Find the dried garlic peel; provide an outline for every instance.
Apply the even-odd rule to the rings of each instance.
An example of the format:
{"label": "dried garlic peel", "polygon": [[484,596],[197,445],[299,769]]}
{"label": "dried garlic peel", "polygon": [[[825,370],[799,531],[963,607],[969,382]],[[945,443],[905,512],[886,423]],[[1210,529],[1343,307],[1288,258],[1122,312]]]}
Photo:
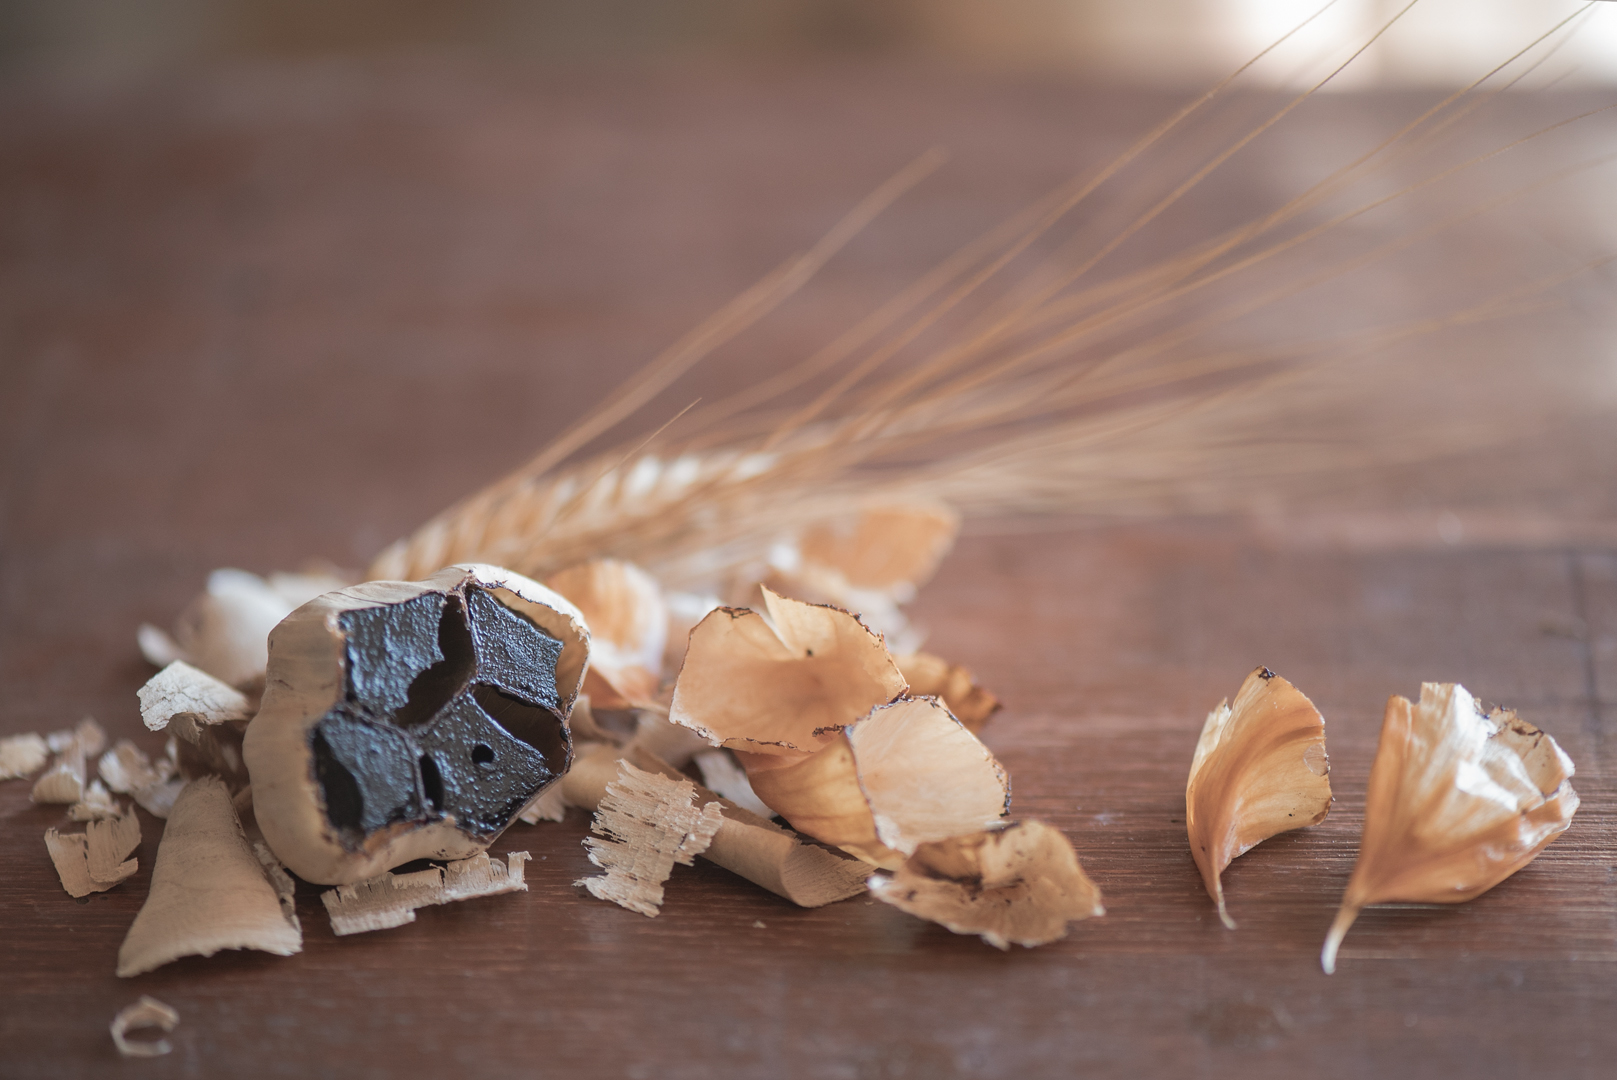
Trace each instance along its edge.
{"label": "dried garlic peel", "polygon": [[171,1052],[172,1047],[168,1039],[132,1040],[126,1036],[130,1031],[155,1028],[165,1033],[172,1032],[179,1022],[179,1014],[175,1009],[152,997],[144,995],[136,1003],[121,1009],[110,1025],[110,1034],[120,1055],[127,1058],[148,1058],[162,1056]]}
{"label": "dried garlic peel", "polygon": [[912,598],[917,587],[928,580],[951,548],[960,527],[960,514],[942,503],[910,506],[880,506],[867,509],[856,518],[821,522],[804,529],[797,543],[801,564],[798,574],[824,589],[829,582],[819,580],[831,576],[846,590],[885,592],[902,602]]}
{"label": "dried garlic peel", "polygon": [[1009,777],[985,746],[935,699],[921,697],[878,706],[819,753],[797,760],[738,753],[757,796],[800,831],[886,869],[896,868],[919,843],[976,832],[996,822],[1009,809]]}
{"label": "dried garlic peel", "polygon": [[905,692],[907,684],[881,639],[847,610],[786,599],[764,589],[770,622],[751,609],[721,608],[707,615],[691,634],[690,645],[673,696],[669,719],[701,734],[710,744],[754,753],[800,757],[834,742],[838,732],[868,713],[874,705],[889,702]]}
{"label": "dried garlic peel", "polygon": [[1262,666],[1247,677],[1232,704],[1225,700],[1208,716],[1195,751],[1186,790],[1186,825],[1191,851],[1210,897],[1216,902],[1221,920],[1230,929],[1236,928],[1226,909],[1220,874],[1231,861],[1264,840],[1285,831],[1317,824],[1327,816],[1332,802],[1322,716],[1304,694]]}
{"label": "dried garlic peel", "polygon": [[1069,841],[1056,829],[1033,819],[997,830],[922,844],[891,879],[872,875],[868,885],[874,896],[911,914],[940,924],[958,934],[976,934],[995,947],[1006,951],[1012,943],[1033,947],[1066,937],[1068,922],[1104,915],[1100,891],[1085,874]]}
{"label": "dried garlic peel", "polygon": [[909,685],[909,694],[914,697],[929,696],[940,697],[953,715],[970,731],[979,735],[992,715],[1002,707],[996,696],[977,683],[968,669],[927,653],[917,652],[895,658]]}
{"label": "dried garlic peel", "polygon": [[631,563],[615,559],[597,559],[569,568],[546,579],[544,584],[573,603],[583,615],[591,637],[590,661],[583,689],[597,709],[623,709],[654,700],[659,686],[669,618],[659,584],[652,576]]}
{"label": "dried garlic peel", "polygon": [[1504,709],[1484,716],[1472,695],[1460,684],[1423,683],[1418,705],[1398,695],[1389,700],[1369,783],[1360,853],[1322,952],[1322,968],[1333,973],[1338,946],[1361,910],[1368,905],[1390,901],[1456,903],[1478,896],[1531,862],[1546,845],[1567,828],[1580,802],[1569,782],[1575,767],[1553,738]]}
{"label": "dried garlic peel", "polygon": [[210,956],[223,949],[249,948],[287,957],[302,950],[301,929],[286,917],[277,889],[247,841],[224,783],[215,778],[204,778],[189,783],[176,802],[156,854],[148,897],[130,928],[118,954],[117,976],[131,978],[188,955]]}

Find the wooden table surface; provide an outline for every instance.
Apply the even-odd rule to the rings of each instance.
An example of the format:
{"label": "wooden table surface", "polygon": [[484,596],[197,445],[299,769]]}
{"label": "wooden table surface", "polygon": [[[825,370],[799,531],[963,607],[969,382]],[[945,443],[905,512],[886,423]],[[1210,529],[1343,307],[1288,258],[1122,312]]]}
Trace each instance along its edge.
{"label": "wooden table surface", "polygon": [[[30,805],[25,782],[0,784],[0,1076],[81,1076],[898,1077],[1608,1075],[1617,1037],[1617,545],[1611,539],[1613,440],[1597,422],[1564,441],[1481,456],[1510,481],[1483,499],[1495,524],[1563,517],[1585,525],[1442,542],[1432,524],[1460,467],[1385,479],[1312,534],[1210,518],[969,534],[913,607],[937,652],[969,664],[1008,703],[985,736],[1014,777],[1015,811],[1064,829],[1104,893],[1108,913],[1050,947],[1004,953],[861,898],[804,911],[706,863],[676,870],[656,920],[591,899],[578,888],[587,818],[511,829],[492,850],[530,850],[529,892],[425,910],[410,927],[336,940],[312,885],[299,887],[302,955],[220,954],[119,981],[113,958],[146,892],[160,825],[147,816],[136,877],[78,903],[60,889],[40,837],[62,812]],[[489,73],[425,59],[399,64],[240,68],[153,81],[12,83],[0,106],[0,733],[62,728],[86,714],[155,751],[134,697],[149,671],[133,645],[140,621],[168,622],[213,567],[292,568],[310,556],[349,566],[527,455],[552,431],[732,293],[814,237],[877,181],[934,142],[956,151],[948,171],[707,380],[800,351],[991,218],[1116,148],[1172,107],[1172,96],[879,68]],[[1316,954],[1352,863],[1383,702],[1428,680],[1458,681],[1549,730],[1576,761],[1583,804],[1570,830],[1530,867],[1472,904],[1369,910],[1349,935],[1336,976],[1321,975]],[[1219,926],[1185,846],[1182,787],[1202,717],[1261,662],[1307,691],[1327,717],[1336,806],[1324,825],[1264,843],[1225,874],[1236,933]],[[1338,97],[1302,135],[1219,176],[1201,213],[1235,212],[1269,190],[1276,161],[1349,136],[1408,101]],[[1613,336],[1593,285],[1570,312],[1489,331],[1494,346],[1604,361]],[[121,1062],[106,1033],[113,1013],[145,992],[180,1010],[170,1057]],[[1553,120],[1581,104],[1552,96],[1531,105]],[[1610,123],[1585,137],[1611,148]]]}

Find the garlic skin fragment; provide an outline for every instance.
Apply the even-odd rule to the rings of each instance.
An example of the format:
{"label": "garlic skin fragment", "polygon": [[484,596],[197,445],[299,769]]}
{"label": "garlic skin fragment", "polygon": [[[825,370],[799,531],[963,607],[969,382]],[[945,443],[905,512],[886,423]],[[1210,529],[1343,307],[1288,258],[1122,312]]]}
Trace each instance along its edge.
{"label": "garlic skin fragment", "polygon": [[1513,711],[1497,709],[1484,717],[1475,698],[1460,684],[1423,683],[1418,704],[1396,695],[1389,700],[1369,783],[1359,856],[1321,954],[1323,971],[1333,973],[1339,944],[1363,907],[1389,901],[1457,903],[1477,897],[1529,863],[1570,824],[1580,799],[1569,783],[1574,764],[1548,734],[1519,719]]}
{"label": "garlic skin fragment", "polygon": [[116,1015],[109,1028],[111,1037],[120,1055],[126,1058],[153,1058],[171,1053],[172,1046],[167,1039],[159,1038],[150,1041],[132,1040],[127,1037],[129,1031],[155,1028],[169,1034],[178,1025],[180,1017],[177,1011],[159,1000],[143,994],[136,1003],[123,1009]]}
{"label": "garlic skin fragment", "polygon": [[894,700],[905,692],[907,683],[879,635],[867,628],[856,616],[842,609],[784,598],[764,588],[769,620],[747,608],[720,608],[708,614],[694,630],[672,700],[669,719],[702,735],[712,745],[758,754],[795,757],[821,750],[874,706]]}
{"label": "garlic skin fragment", "polygon": [[268,656],[267,637],[273,627],[298,606],[319,595],[352,583],[329,573],[272,573],[267,579],[240,569],[222,568],[210,573],[204,592],[193,599],[179,617],[173,636],[144,623],[136,636],[143,655],[156,666],[163,667],[182,659],[233,687],[257,690],[263,683]]}
{"label": "garlic skin fragment", "polygon": [[26,778],[43,767],[48,759],[48,745],[43,737],[35,733],[26,733],[0,739],[0,780]]}
{"label": "garlic skin fragment", "polygon": [[993,947],[1007,951],[1012,943],[1031,948],[1066,937],[1069,922],[1104,915],[1100,891],[1083,870],[1069,841],[1060,831],[1038,820],[1025,820],[1000,829],[921,844],[891,879],[874,874],[867,883],[873,896],[915,916],[935,922],[958,934],[976,934]]}
{"label": "garlic skin fragment", "polygon": [[896,869],[918,844],[976,832],[994,824],[1009,810],[1010,778],[986,747],[935,698],[917,698],[877,706],[818,753],[800,758],[738,753],[756,795],[797,830],[884,869]]}
{"label": "garlic skin fragment", "polygon": [[119,978],[136,976],[188,955],[211,956],[223,949],[254,949],[286,957],[302,951],[301,928],[286,917],[277,889],[247,841],[225,785],[215,777],[191,781],[176,802],[158,847],[147,898],[119,950],[117,972]]}
{"label": "garlic skin fragment", "polygon": [[909,696],[935,696],[941,698],[952,714],[970,731],[978,735],[1001,706],[1000,699],[976,682],[970,670],[928,653],[916,652],[895,658],[909,685]]}
{"label": "garlic skin fragment", "polygon": [[1255,845],[1279,833],[1320,823],[1328,815],[1332,801],[1323,717],[1309,699],[1288,682],[1262,666],[1247,676],[1232,705],[1227,699],[1208,715],[1194,754],[1186,790],[1186,828],[1192,854],[1224,926],[1236,928],[1227,911],[1221,881],[1222,869]]}
{"label": "garlic skin fragment", "polygon": [[583,689],[597,709],[627,709],[654,700],[661,682],[662,664],[668,632],[669,614],[657,580],[633,563],[604,557],[571,567],[547,578],[544,585],[572,602],[581,612],[590,632],[590,662]]}

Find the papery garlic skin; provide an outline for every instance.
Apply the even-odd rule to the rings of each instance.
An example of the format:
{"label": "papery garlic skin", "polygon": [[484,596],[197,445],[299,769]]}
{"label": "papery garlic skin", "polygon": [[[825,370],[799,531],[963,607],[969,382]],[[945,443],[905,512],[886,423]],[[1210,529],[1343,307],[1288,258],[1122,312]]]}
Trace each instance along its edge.
{"label": "papery garlic skin", "polygon": [[1418,705],[1398,695],[1389,700],[1367,794],[1364,830],[1357,862],[1322,952],[1322,969],[1333,973],[1339,944],[1364,906],[1391,901],[1456,903],[1475,898],[1528,864],[1569,825],[1580,801],[1569,781],[1575,767],[1553,738],[1504,709],[1483,715],[1475,698],[1460,684],[1423,683]]}
{"label": "papery garlic skin", "polygon": [[797,759],[831,745],[842,730],[867,715],[872,707],[897,699],[908,685],[882,640],[851,613],[838,608],[792,600],[763,589],[769,619],[750,609],[720,608],[707,615],[691,634],[689,648],[672,697],[669,720],[698,733],[714,746]]}
{"label": "papery garlic skin", "polygon": [[1236,928],[1226,909],[1221,880],[1222,869],[1255,845],[1279,833],[1320,823],[1328,815],[1332,801],[1322,715],[1305,695],[1264,666],[1248,675],[1232,704],[1223,701],[1206,719],[1192,762],[1186,793],[1186,826],[1192,854],[1225,927]]}
{"label": "papery garlic skin", "polygon": [[1031,948],[1066,937],[1069,922],[1105,915],[1100,891],[1084,871],[1070,843],[1060,831],[1037,820],[1026,820],[996,829],[920,844],[891,878],[874,875],[867,881],[871,895],[908,913],[939,924],[960,935],[976,934],[993,947],[1007,951],[1012,943]]}

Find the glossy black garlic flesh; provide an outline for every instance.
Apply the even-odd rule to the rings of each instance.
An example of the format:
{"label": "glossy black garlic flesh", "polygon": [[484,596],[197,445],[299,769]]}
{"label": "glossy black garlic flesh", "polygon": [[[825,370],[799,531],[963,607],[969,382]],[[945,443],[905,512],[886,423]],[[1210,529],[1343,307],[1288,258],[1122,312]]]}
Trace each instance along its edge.
{"label": "glossy black garlic flesh", "polygon": [[265,702],[248,730],[244,754],[253,779],[255,812],[272,849],[300,876],[323,884],[355,881],[419,857],[462,859],[482,850],[567,768],[572,750],[566,719],[583,673],[588,636],[568,601],[528,580],[492,567],[453,567],[419,583],[375,582],[327,594],[295,611],[272,632]]}

